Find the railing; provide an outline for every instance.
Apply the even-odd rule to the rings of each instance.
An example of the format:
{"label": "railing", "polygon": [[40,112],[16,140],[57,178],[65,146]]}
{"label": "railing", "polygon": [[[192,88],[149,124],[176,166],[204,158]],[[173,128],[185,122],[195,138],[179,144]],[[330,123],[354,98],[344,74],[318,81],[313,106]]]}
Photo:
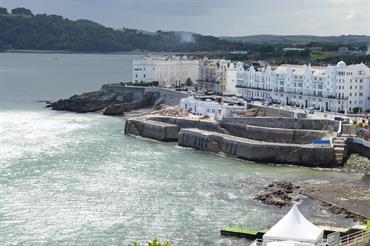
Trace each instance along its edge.
{"label": "railing", "polygon": [[366,243],[368,239],[369,241],[370,239],[370,230],[366,230],[366,231],[363,230],[361,231],[344,236],[340,238],[340,244],[338,245],[343,246],[357,245],[360,243]]}
{"label": "railing", "polygon": [[[334,245],[336,246],[346,246],[359,245],[359,243],[363,243],[365,245],[370,239],[370,230],[362,230],[358,232],[357,232],[341,237],[340,240],[339,244]],[[261,239],[257,239],[249,246],[262,246],[263,244],[263,240]],[[328,244],[327,240],[323,238],[323,240],[315,244],[317,246],[327,246]]]}

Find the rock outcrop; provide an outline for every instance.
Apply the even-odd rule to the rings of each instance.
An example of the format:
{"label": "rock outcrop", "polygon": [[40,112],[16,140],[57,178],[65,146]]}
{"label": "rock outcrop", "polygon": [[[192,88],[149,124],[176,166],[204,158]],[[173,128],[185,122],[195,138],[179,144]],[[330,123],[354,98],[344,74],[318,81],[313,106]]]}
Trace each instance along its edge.
{"label": "rock outcrop", "polygon": [[277,181],[271,183],[265,187],[264,191],[260,194],[256,195],[254,199],[260,201],[265,204],[272,205],[280,207],[291,205],[292,201],[299,191],[299,186],[294,185],[290,182],[284,181]]}
{"label": "rock outcrop", "polygon": [[48,103],[47,107],[49,107],[55,110],[67,111],[81,113],[93,112],[102,111],[106,115],[122,115],[126,112],[142,108],[149,107],[153,106],[154,102],[158,99],[159,95],[156,93],[149,92],[144,94],[142,97],[131,102],[125,102],[118,100],[120,96],[117,92],[103,90],[91,92],[85,93],[79,95],[75,95],[67,99],[61,99],[55,102]]}
{"label": "rock outcrop", "polygon": [[46,106],[56,110],[67,111],[81,113],[94,112],[102,110],[109,105],[113,103],[117,102],[117,94],[104,91],[95,91],[93,92],[84,93],[80,95],[75,95],[67,99],[61,99],[55,102],[51,102]]}
{"label": "rock outcrop", "polygon": [[128,103],[120,103],[122,102],[117,103],[113,103],[106,107],[103,113],[105,115],[123,115],[125,111],[126,112],[142,108],[154,106],[153,105],[157,97],[158,96],[154,93],[149,92],[144,94],[142,98],[133,101]]}

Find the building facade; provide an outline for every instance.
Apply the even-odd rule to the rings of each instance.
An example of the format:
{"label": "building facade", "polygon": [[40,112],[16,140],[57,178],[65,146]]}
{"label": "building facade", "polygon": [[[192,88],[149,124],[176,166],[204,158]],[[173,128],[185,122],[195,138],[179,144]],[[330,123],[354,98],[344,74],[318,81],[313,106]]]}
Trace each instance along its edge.
{"label": "building facade", "polygon": [[237,65],[237,72],[236,91],[237,95],[249,98],[265,100],[269,100],[286,105],[294,105],[302,108],[313,107],[319,110],[324,111],[341,112],[346,113],[361,112],[370,109],[370,70],[366,65],[362,64],[351,65],[347,66],[342,60],[335,66],[320,67],[307,65],[291,65],[285,64],[274,68],[267,66],[257,70],[252,66],[245,70],[241,64]]}
{"label": "building facade", "polygon": [[224,101],[220,98],[217,100],[209,98],[205,98],[201,99],[192,97],[182,98],[179,105],[182,110],[198,115],[207,116],[213,117],[220,120],[224,117],[232,117],[235,113],[246,110],[247,104],[242,100],[237,100],[227,99],[230,101]]}
{"label": "building facade", "polygon": [[132,79],[133,83],[147,82],[158,81],[160,86],[165,86],[167,87],[184,85],[188,79],[192,79],[191,80],[194,85],[199,79],[199,75],[200,67],[199,60],[189,59],[185,56],[181,57],[177,56],[162,56],[160,57],[145,57],[142,59],[137,59],[133,60],[132,71],[133,76]]}
{"label": "building facade", "polygon": [[200,89],[204,89],[211,90],[216,93],[220,94],[229,95],[236,95],[236,65],[229,60],[220,59],[222,60],[206,60],[201,62],[200,69],[201,73],[200,78],[200,82],[201,86]]}

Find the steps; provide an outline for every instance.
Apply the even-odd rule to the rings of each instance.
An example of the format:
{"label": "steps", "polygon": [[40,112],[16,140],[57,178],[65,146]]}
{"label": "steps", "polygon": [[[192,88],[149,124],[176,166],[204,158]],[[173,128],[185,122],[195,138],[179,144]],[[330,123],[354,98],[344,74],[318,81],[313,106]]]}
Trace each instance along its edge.
{"label": "steps", "polygon": [[345,153],[346,141],[349,136],[345,136],[348,134],[344,134],[337,137],[333,140],[333,143],[336,160],[338,164],[343,164],[344,162]]}

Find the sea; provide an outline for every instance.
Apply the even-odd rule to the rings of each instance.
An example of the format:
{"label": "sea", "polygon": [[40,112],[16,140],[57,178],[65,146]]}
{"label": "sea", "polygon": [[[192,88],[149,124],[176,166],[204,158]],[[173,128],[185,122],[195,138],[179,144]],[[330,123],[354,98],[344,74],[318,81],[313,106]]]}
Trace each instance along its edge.
{"label": "sea", "polygon": [[[24,53],[0,53],[0,245],[126,245],[138,242],[144,245],[150,240],[169,241],[171,245],[248,245],[248,240],[220,236],[220,230],[230,225],[241,226],[248,228],[265,228],[273,225],[288,211],[290,207],[278,208],[262,204],[252,198],[270,181],[285,180],[300,184],[317,184],[324,185],[335,182],[352,182],[361,178],[357,175],[334,170],[323,170],[284,165],[262,164],[234,159],[180,147],[175,143],[165,143],[124,135],[124,118],[104,116],[97,113],[82,114],[53,111],[45,107],[44,100],[56,100],[89,91],[98,90],[102,84],[131,80],[131,61],[143,54],[46,54]],[[342,216],[329,214],[319,203],[308,198],[303,198],[298,203],[303,214],[313,222],[324,224],[351,225],[353,221]]]}

